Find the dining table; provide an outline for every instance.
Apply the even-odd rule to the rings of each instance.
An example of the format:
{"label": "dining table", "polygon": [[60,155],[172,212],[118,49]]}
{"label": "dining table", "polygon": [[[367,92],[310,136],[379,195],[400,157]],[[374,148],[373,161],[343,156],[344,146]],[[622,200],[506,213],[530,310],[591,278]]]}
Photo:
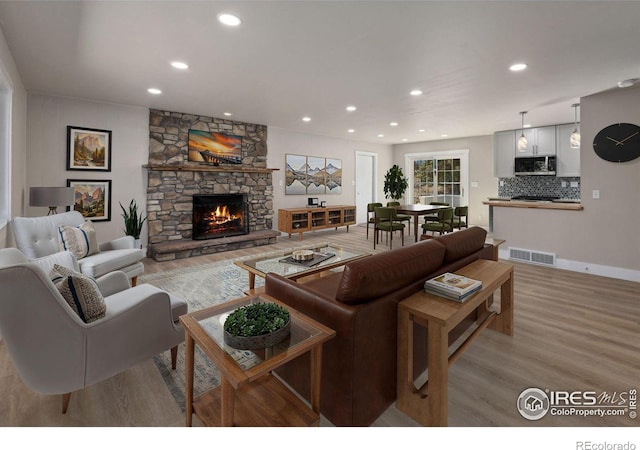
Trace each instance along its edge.
{"label": "dining table", "polygon": [[418,242],[418,217],[430,214],[438,210],[450,208],[449,206],[437,205],[411,204],[406,204],[404,205],[394,206],[399,214],[400,213],[410,215],[414,217],[414,236],[415,242]]}

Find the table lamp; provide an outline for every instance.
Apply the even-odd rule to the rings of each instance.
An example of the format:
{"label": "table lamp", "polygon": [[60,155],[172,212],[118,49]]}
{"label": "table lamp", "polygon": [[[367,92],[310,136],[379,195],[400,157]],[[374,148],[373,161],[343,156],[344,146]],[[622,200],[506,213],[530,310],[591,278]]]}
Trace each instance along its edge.
{"label": "table lamp", "polygon": [[75,200],[74,189],[71,187],[31,187],[29,197],[29,206],[40,207],[46,206],[50,209],[47,215],[57,214],[57,206],[62,205],[62,206],[73,205]]}

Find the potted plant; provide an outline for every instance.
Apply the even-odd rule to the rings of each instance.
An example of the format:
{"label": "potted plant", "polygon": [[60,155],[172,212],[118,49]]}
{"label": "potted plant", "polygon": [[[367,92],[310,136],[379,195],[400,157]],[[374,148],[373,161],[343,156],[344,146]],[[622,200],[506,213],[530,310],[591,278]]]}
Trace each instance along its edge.
{"label": "potted plant", "polygon": [[290,316],[288,311],[283,307],[274,303],[255,303],[235,309],[224,321],[224,340],[227,345],[239,349],[257,349],[273,346],[288,336],[290,332]]}
{"label": "potted plant", "polygon": [[408,179],[404,175],[401,168],[397,165],[393,165],[387,172],[385,176],[384,188],[385,198],[390,198],[397,201],[402,198],[408,186]]}
{"label": "potted plant", "polygon": [[132,236],[136,241],[136,247],[141,247],[140,240],[140,236],[143,224],[147,219],[146,215],[143,218],[142,211],[139,215],[135,199],[132,199],[127,210],[119,203],[122,210],[122,216],[124,220],[125,228],[124,230],[126,235]]}

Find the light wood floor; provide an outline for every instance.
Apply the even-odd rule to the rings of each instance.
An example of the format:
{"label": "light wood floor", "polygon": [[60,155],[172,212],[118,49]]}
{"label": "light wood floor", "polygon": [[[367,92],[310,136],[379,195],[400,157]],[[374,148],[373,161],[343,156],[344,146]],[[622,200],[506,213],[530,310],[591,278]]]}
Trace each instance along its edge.
{"label": "light wood floor", "polygon": [[[486,329],[449,370],[449,426],[639,426],[640,420],[623,417],[561,417],[548,415],[536,423],[523,419],[516,410],[517,397],[523,389],[530,387],[555,390],[590,390],[612,393],[639,387],[640,361],[640,284],[537,266],[515,263],[515,332],[512,338]],[[43,396],[30,391],[19,379],[4,344],[0,343],[0,426],[134,426],[155,427],[183,426],[184,418],[152,361],[145,362],[117,376],[72,395],[67,415],[59,414],[60,400],[58,396]],[[266,251],[325,242],[373,252],[371,236],[367,241],[364,227],[351,227],[348,233],[343,229],[305,234],[303,240],[283,237],[274,245],[162,263],[145,260],[146,272],[151,273],[177,268],[261,253]],[[376,422],[376,426],[416,426],[415,422],[391,406]],[[386,251],[389,247],[381,243],[377,251]],[[397,233],[393,248],[401,246]],[[414,239],[405,236],[407,245]],[[326,420],[321,425],[331,426]]]}

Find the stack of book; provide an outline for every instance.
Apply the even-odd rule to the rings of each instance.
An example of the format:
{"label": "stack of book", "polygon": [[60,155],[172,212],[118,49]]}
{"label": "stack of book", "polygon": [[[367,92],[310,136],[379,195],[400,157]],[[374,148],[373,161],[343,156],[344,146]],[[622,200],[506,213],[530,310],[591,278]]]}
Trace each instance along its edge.
{"label": "stack of book", "polygon": [[425,281],[424,288],[426,292],[462,303],[474,293],[482,288],[482,281],[472,279],[452,273],[446,273]]}

